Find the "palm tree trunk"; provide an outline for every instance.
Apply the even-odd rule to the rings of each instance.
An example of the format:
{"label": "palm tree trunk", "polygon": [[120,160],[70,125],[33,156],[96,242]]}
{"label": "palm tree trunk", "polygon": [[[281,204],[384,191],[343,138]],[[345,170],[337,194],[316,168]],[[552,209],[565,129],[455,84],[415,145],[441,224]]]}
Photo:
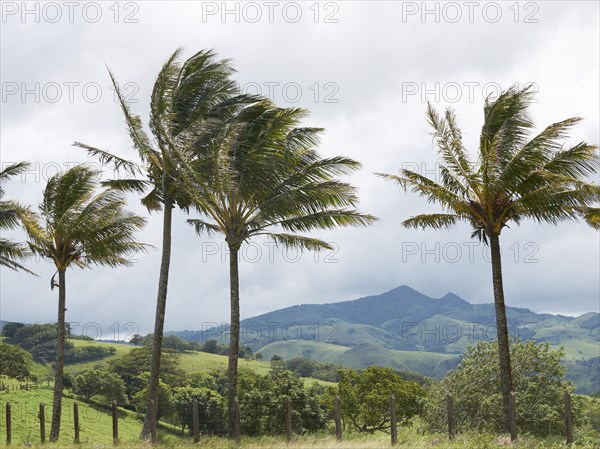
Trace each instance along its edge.
{"label": "palm tree trunk", "polygon": [[60,431],[62,404],[62,398],[64,375],[65,336],[66,289],[66,271],[63,269],[59,269],[59,292],[58,311],[57,334],[57,355],[55,369],[55,374],[52,417],[51,430],[49,439],[53,442],[58,440]]}
{"label": "palm tree trunk", "polygon": [[[145,439],[149,437],[151,433],[151,423],[156,422],[158,405],[159,389],[160,361],[161,357],[165,315],[167,296],[169,271],[171,252],[171,237],[173,201],[169,194],[164,194],[163,225],[163,237],[161,263],[159,277],[158,291],[155,318],[155,324],[153,336],[151,370],[149,385],[148,406],[142,430],[140,435],[140,439]],[[154,407],[150,406],[153,400]]]}
{"label": "palm tree trunk", "polygon": [[237,396],[238,374],[239,337],[240,331],[240,314],[238,256],[239,247],[236,245],[229,245],[230,269],[230,306],[231,310],[230,329],[230,338],[228,368],[228,405],[229,427],[229,435],[234,437],[234,430],[240,424],[236,421],[235,404],[235,397]]}
{"label": "palm tree trunk", "polygon": [[500,373],[500,378],[503,401],[503,425],[505,433],[510,431],[510,394],[513,390],[513,384],[510,357],[509,336],[504,298],[500,248],[499,239],[499,235],[491,235],[490,240],[495,307],[497,332],[499,351]]}

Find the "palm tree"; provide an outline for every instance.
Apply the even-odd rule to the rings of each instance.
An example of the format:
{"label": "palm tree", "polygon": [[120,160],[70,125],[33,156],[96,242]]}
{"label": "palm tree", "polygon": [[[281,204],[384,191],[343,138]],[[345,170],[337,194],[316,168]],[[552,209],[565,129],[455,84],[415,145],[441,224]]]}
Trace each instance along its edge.
{"label": "palm tree", "polygon": [[[237,95],[237,86],[230,78],[234,71],[229,60],[216,60],[216,54],[211,50],[202,50],[181,64],[178,59],[182,49],[178,49],[168,59],[158,75],[151,95],[149,128],[154,138],[152,142],[143,127],[141,118],[131,112],[120,91],[114,75],[109,72],[122,109],[129,134],[139,158],[139,162],[131,162],[104,150],[77,142],[73,145],[86,149],[90,155],[97,157],[102,164],[112,165],[115,170],[124,172],[131,178],[108,181],[106,185],[123,190],[144,194],[141,202],[150,212],[163,210],[162,250],[153,337],[151,374],[149,383],[148,410],[140,438],[147,438],[151,432],[151,423],[156,423],[156,409],[151,404],[158,404],[160,363],[166,306],[171,249],[172,210],[176,205],[187,211],[190,199],[181,191],[176,167],[173,161],[173,151],[187,152],[202,130],[203,124],[216,120],[221,120],[235,112],[244,103],[256,100],[253,96]],[[141,174],[147,179],[138,179]]]}
{"label": "palm tree", "polygon": [[112,267],[132,265],[131,260],[127,258],[138,251],[144,251],[147,246],[134,240],[134,233],[143,228],[146,222],[145,218],[137,216],[125,210],[125,200],[122,194],[112,189],[105,189],[97,193],[97,184],[95,180],[100,174],[85,165],[78,165],[61,174],[56,175],[49,179],[44,192],[39,214],[27,210],[22,212],[22,220],[27,233],[29,246],[33,252],[53,262],[56,266],[59,280],[57,285],[54,279],[56,274],[51,278],[51,288],[58,286],[59,292],[57,332],[58,336],[52,419],[50,440],[55,441],[59,438],[62,398],[64,361],[66,294],[66,270],[74,265],[84,268],[93,265],[104,265]]}
{"label": "palm tree", "polygon": [[403,222],[404,227],[446,229],[461,221],[471,224],[473,228],[472,237],[478,237],[491,247],[492,272],[500,366],[500,374],[505,432],[509,430],[509,396],[513,388],[509,350],[509,337],[506,317],[499,238],[502,230],[512,222],[518,224],[526,218],[553,224],[583,216],[592,225],[598,226],[598,209],[590,207],[600,199],[600,186],[586,181],[586,177],[597,173],[599,166],[596,147],[582,142],[565,149],[563,143],[571,127],[579,122],[580,118],[571,118],[552,124],[530,140],[528,136],[534,125],[526,112],[534,96],[531,87],[520,89],[512,88],[504,92],[495,100],[487,98],[484,107],[484,122],[480,137],[477,164],[471,161],[462,141],[454,112],[448,108],[442,118],[429,104],[427,114],[441,160],[440,179],[436,181],[409,170],[402,170],[400,176],[378,173],[381,177],[397,182],[405,191],[409,189],[442,206],[443,213],[417,215]]}
{"label": "palm tree", "polygon": [[376,220],[372,216],[360,213],[355,208],[358,202],[355,188],[337,179],[339,175],[351,173],[361,167],[357,161],[343,157],[321,158],[316,150],[320,129],[299,127],[299,122],[307,113],[301,109],[283,109],[275,107],[266,100],[246,107],[229,122],[216,124],[212,133],[207,131],[204,140],[197,141],[195,159],[180,158],[181,172],[189,195],[198,211],[207,219],[188,219],[198,234],[216,232],[224,236],[229,248],[231,322],[228,367],[228,395],[229,429],[231,435],[237,424],[234,411],[234,402],[237,392],[240,323],[240,302],[238,260],[239,248],[252,237],[265,236],[284,246],[310,250],[331,249],[330,245],[324,241],[298,234],[316,229],[330,229],[340,226],[365,226]]}
{"label": "palm tree", "polygon": [[[17,228],[20,223],[19,215],[23,207],[16,202],[4,200],[5,191],[2,184],[12,177],[21,173],[29,167],[29,163],[21,162],[20,163],[12,164],[0,171],[0,229],[4,230]],[[23,244],[0,237],[0,265],[12,269],[16,271],[21,270],[33,274],[30,270],[17,261],[26,259],[28,254],[26,248]]]}

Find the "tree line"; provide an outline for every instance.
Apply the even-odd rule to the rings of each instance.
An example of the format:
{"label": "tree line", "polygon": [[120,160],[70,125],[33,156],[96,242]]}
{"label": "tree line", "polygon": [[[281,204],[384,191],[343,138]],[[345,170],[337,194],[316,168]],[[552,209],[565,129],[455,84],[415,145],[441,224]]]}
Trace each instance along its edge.
{"label": "tree line", "polygon": [[[425,378],[421,384],[410,378],[410,374],[376,366],[361,370],[338,367],[336,385],[325,386],[313,381],[310,385],[287,367],[299,364],[298,359],[286,361],[274,357],[269,373],[260,374],[248,369],[240,370],[240,383],[237,397],[241,413],[240,429],[243,435],[252,436],[284,434],[286,429],[285,412],[286,397],[292,402],[293,433],[300,434],[329,430],[334,417],[334,403],[337,397],[341,404],[341,419],[346,431],[362,433],[390,432],[391,420],[389,397],[393,394],[396,404],[396,422],[401,426],[416,426],[420,432],[445,432],[448,422],[447,395],[453,395],[454,432],[501,432],[503,428],[501,387],[498,382],[497,342],[478,342],[470,347],[460,365],[440,381]],[[565,435],[562,398],[565,392],[572,393],[574,386],[565,379],[566,368],[559,362],[564,355],[564,349],[552,350],[548,343],[523,342],[515,340],[510,344],[515,388],[516,422],[519,432],[540,436]],[[178,352],[166,352],[162,354],[157,419],[180,427],[182,433],[192,433],[192,402],[199,401],[200,433],[208,435],[227,435],[227,421],[228,372],[221,367],[202,372],[186,373],[180,368]],[[147,411],[148,383],[152,360],[151,347],[133,347],[129,353],[110,360],[107,364],[65,376],[65,389],[80,400],[108,410],[111,402],[136,412],[142,420]],[[578,443],[600,438],[599,398],[573,395],[572,409]],[[16,345],[0,344],[0,376],[18,377],[19,359],[7,356],[4,348],[14,348],[16,353],[28,354]]]}
{"label": "tree line", "polygon": [[[187,220],[197,234],[221,234],[229,248],[231,330],[229,346],[227,408],[229,433],[237,425],[233,400],[240,394],[238,379],[240,300],[238,257],[241,246],[251,238],[262,235],[285,247],[313,250],[329,249],[329,244],[311,235],[314,230],[370,226],[377,218],[359,211],[357,188],[339,178],[359,170],[360,162],[341,156],[323,158],[317,151],[322,128],[301,126],[309,111],[297,108],[281,108],[264,98],[239,93],[232,78],[234,71],[230,60],[219,59],[213,50],[203,50],[182,62],[180,49],[171,55],[158,73],[150,100],[150,116],[146,127],[126,102],[113,73],[109,72],[138,161],[132,161],[95,146],[77,142],[73,144],[124,177],[96,183],[100,173],[86,165],[76,166],[49,179],[38,211],[4,198],[5,190],[0,184],[0,228],[24,227],[28,237],[27,245],[1,238],[0,262],[4,267],[31,272],[22,262],[29,254],[38,254],[56,265],[50,288],[58,288],[58,312],[53,411],[50,441],[59,438],[65,355],[66,269],[99,265],[115,267],[131,265],[131,256],[150,247],[134,237],[147,220],[126,210],[124,192],[137,192],[148,211],[162,211],[163,229],[146,414],[141,437],[147,438],[159,412],[150,405],[159,403],[161,359],[171,251],[172,210],[176,207],[196,217]],[[565,146],[568,133],[581,119],[574,117],[552,124],[531,138],[534,124],[527,112],[535,94],[531,86],[510,88],[495,98],[486,98],[476,160],[467,150],[453,110],[440,114],[429,104],[427,115],[441,162],[438,180],[404,168],[399,175],[378,174],[440,206],[440,213],[414,215],[402,223],[407,228],[447,229],[462,221],[472,226],[472,236],[490,245],[492,257],[492,279],[498,336],[498,354],[504,430],[509,429],[509,398],[514,389],[500,253],[500,234],[505,227],[529,219],[553,224],[582,218],[594,228],[600,228],[600,186],[588,181],[599,169],[597,147],[584,142]],[[5,167],[0,174],[2,182],[28,168],[26,161]]]}

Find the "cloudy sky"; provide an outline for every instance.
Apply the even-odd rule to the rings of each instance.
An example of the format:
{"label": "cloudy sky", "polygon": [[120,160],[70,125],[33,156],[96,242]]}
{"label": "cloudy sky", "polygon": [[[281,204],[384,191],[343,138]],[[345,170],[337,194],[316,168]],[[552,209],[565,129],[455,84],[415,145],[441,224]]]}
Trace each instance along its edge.
{"label": "cloudy sky", "polygon": [[[373,176],[373,172],[395,172],[404,166],[436,177],[436,155],[425,119],[426,102],[456,109],[467,146],[475,155],[484,97],[516,84],[536,83],[537,101],[530,112],[539,128],[573,115],[584,117],[569,142],[599,142],[599,2],[228,2],[69,2],[29,3],[2,1],[1,44],[1,166],[26,159],[34,164],[32,172],[5,185],[7,196],[37,207],[46,179],[76,162],[91,161],[71,143],[78,141],[108,149],[126,158],[135,158],[105,67],[114,71],[135,112],[147,118],[150,90],[163,61],[179,46],[187,58],[200,49],[214,48],[220,56],[234,61],[241,90],[271,97],[279,106],[300,106],[312,111],[305,123],[326,128],[320,151],[325,156],[343,154],[363,162],[363,169],[349,180],[360,189],[361,209],[382,219],[371,228],[314,233],[336,245],[335,253],[309,254],[288,253],[256,239],[242,252],[241,277],[242,317],[248,317],[292,304],[340,301],[378,293],[405,284],[435,298],[451,291],[472,302],[492,301],[491,269],[486,249],[471,239],[468,226],[459,226],[450,232],[404,230],[400,224],[406,217],[434,209],[421,199]],[[573,221],[556,227],[527,222],[506,230],[502,236],[506,297],[508,305],[570,315],[599,310],[599,233]],[[86,334],[95,336],[95,322],[101,325],[104,339],[152,329],[160,254],[156,249],[127,269],[69,270],[67,277],[68,320],[86,325]],[[173,252],[166,325],[167,330],[200,329],[204,323],[228,320],[228,265],[222,239],[197,238],[181,213],[175,214]],[[49,279],[55,271],[47,260],[31,260],[29,264],[39,277],[1,270],[0,319],[47,323],[55,319],[56,291],[50,292]],[[139,239],[160,247],[160,215],[153,214]],[[133,195],[129,208],[147,214]]]}

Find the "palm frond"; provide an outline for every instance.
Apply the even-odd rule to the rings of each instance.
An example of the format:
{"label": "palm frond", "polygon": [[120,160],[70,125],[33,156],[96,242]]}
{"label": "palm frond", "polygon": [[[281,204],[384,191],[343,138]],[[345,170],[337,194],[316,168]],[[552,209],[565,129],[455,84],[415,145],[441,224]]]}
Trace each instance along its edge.
{"label": "palm frond", "polygon": [[222,232],[221,228],[217,224],[210,223],[200,219],[187,219],[186,222],[191,225],[194,229],[197,235],[201,236],[203,234],[210,236],[214,234]]}
{"label": "palm frond", "polygon": [[0,171],[0,200],[4,196],[5,192],[3,185],[6,182],[12,177],[21,174],[29,168],[31,164],[27,162],[21,162],[13,164],[7,166]]}
{"label": "palm frond", "polygon": [[600,208],[589,207],[584,209],[582,214],[587,224],[593,228],[599,230],[600,228]]}
{"label": "palm frond", "polygon": [[131,192],[143,194],[152,184],[148,181],[133,179],[117,179],[115,180],[110,180],[102,181],[101,184],[102,186],[123,192]]}
{"label": "palm frond", "polygon": [[310,214],[293,216],[276,221],[268,222],[257,229],[262,229],[276,225],[288,231],[297,232],[308,232],[317,229],[333,229],[337,227],[355,226],[356,227],[365,227],[377,221],[377,218],[371,215],[361,213],[355,210],[347,209],[330,210],[326,209]]}
{"label": "palm frond", "polygon": [[43,202],[40,207],[42,213],[50,223],[55,224],[61,220],[69,213],[71,209],[75,209],[81,204],[90,198],[93,192],[95,185],[95,180],[99,177],[99,172],[86,165],[78,165],[62,174],[58,173],[49,179],[45,188],[43,198]]}
{"label": "palm frond", "polygon": [[160,211],[162,208],[163,201],[163,197],[160,191],[156,188],[154,188],[145,196],[141,200],[142,205],[146,207],[149,212]]}
{"label": "palm frond", "polygon": [[434,130],[434,137],[437,143],[439,155],[445,163],[444,169],[446,174],[446,179],[452,183],[453,190],[466,196],[469,189],[475,192],[477,191],[477,183],[473,169],[473,164],[469,159],[468,154],[462,143],[462,133],[458,127],[455,114],[452,109],[447,109],[444,118],[440,117],[431,104],[428,103],[427,115],[429,124]]}
{"label": "palm frond", "polygon": [[571,128],[581,120],[579,117],[573,117],[568,119],[552,124],[547,127],[540,133],[515,152],[510,160],[508,160],[502,172],[502,182],[509,185],[519,185],[531,172],[542,168],[552,158],[554,154],[562,149],[563,141],[568,135]]}
{"label": "palm frond", "polygon": [[117,172],[122,170],[134,176],[142,174],[143,170],[137,163],[121,158],[107,151],[78,142],[75,142],[71,145],[77,147],[84,149],[91,156],[97,158],[101,165],[112,166],[112,169]]}
{"label": "palm frond", "polygon": [[420,229],[431,228],[436,230],[449,229],[452,227],[463,218],[461,216],[454,214],[422,214],[410,218],[402,222],[402,225],[407,228],[422,228]]}
{"label": "palm frond", "polygon": [[281,245],[286,248],[294,248],[302,250],[318,251],[323,250],[332,250],[333,248],[330,244],[322,240],[294,234],[276,233],[262,233],[256,235],[265,235],[272,239],[277,245]]}
{"label": "palm frond", "polygon": [[28,267],[17,261],[17,260],[21,259],[25,259],[28,255],[25,249],[21,247],[17,249],[10,247],[15,243],[11,242],[7,243],[4,239],[0,239],[0,266],[8,268],[15,271],[23,271],[34,276],[38,276],[35,272],[31,271]]}
{"label": "palm frond", "polygon": [[146,251],[149,246],[136,241],[134,235],[145,226],[146,219],[124,210],[125,200],[122,192],[109,188],[96,193],[98,185],[96,178],[97,173],[87,166],[79,165],[53,177],[47,182],[40,215],[28,210],[21,210],[19,214],[28,237],[28,243],[31,251],[53,261],[58,269],[66,269],[72,265],[83,267],[93,264],[111,266],[131,264],[130,256],[141,251]]}
{"label": "palm frond", "polygon": [[112,72],[108,68],[109,75],[123,113],[129,134],[132,140],[134,147],[137,151],[140,158],[143,163],[150,163],[151,159],[150,155],[154,152],[147,133],[143,130],[142,122],[139,116],[131,112],[121,92],[115,77]]}

